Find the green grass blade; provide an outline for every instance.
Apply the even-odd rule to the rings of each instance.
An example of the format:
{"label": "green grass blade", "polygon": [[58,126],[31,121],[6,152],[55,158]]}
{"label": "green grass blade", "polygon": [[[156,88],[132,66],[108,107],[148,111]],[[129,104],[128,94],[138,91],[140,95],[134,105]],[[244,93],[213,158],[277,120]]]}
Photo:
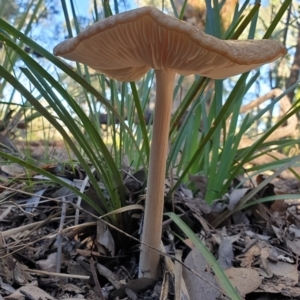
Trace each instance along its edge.
{"label": "green grass blade", "polygon": [[193,242],[195,246],[204,257],[214,272],[220,284],[226,293],[229,298],[233,300],[241,300],[241,298],[236,291],[220,266],[208,249],[197,236],[176,214],[172,213],[166,213],[165,215],[171,218],[176,225],[180,228],[189,239]]}
{"label": "green grass blade", "polygon": [[279,10],[275,17],[272,21],[263,37],[263,39],[267,39],[270,38],[272,34],[279,22],[281,22],[281,20],[284,14],[288,9],[292,2],[292,0],[285,0],[281,5]]}
{"label": "green grass blade", "polygon": [[250,23],[254,18],[257,18],[258,12],[260,8],[260,4],[259,3],[255,3],[255,4],[247,15],[243,20],[239,26],[231,37],[231,39],[238,39],[240,36],[245,30],[245,29]]}
{"label": "green grass blade", "polygon": [[225,115],[227,115],[230,110],[230,108],[234,105],[235,101],[236,98],[241,91],[242,88],[243,90],[242,84],[246,79],[249,73],[245,73],[240,76],[240,77],[237,83],[233,89],[229,97],[223,106],[207,133],[204,137],[197,150],[194,154],[190,161],[186,166],[186,168],[182,171],[181,175],[171,191],[169,192],[173,192],[178,186],[183,179],[189,171],[192,166],[195,162],[197,160],[198,160],[203,150],[210,142],[213,135],[218,127],[218,124],[222,123],[222,121]]}
{"label": "green grass blade", "polygon": [[131,82],[130,84],[133,98],[135,105],[136,111],[137,109],[137,114],[139,121],[139,125],[141,129],[143,138],[143,147],[145,151],[145,153],[147,157],[147,161],[149,161],[150,149],[149,145],[148,134],[144,117],[144,114],[142,109],[141,104],[137,91],[136,86],[134,82]]}

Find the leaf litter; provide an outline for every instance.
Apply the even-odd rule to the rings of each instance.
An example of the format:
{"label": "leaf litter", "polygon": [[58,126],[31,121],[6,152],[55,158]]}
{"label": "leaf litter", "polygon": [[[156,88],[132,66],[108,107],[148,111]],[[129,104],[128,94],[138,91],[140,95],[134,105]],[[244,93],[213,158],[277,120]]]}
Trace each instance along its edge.
{"label": "leaf litter", "polygon": [[[14,164],[1,166],[0,207],[0,299],[12,300],[41,299],[200,299],[227,299],[212,269],[190,239],[185,236],[168,218],[164,218],[162,246],[159,250],[162,256],[161,277],[159,281],[138,277],[139,239],[145,194],[146,171],[142,170],[135,171],[124,165],[124,184],[127,188],[126,195],[127,206],[116,211],[130,221],[121,230],[98,218],[94,209],[84,201],[80,202],[77,196],[69,189],[53,183],[47,177],[31,172],[27,172],[21,167]],[[299,214],[300,202],[286,199],[263,203],[259,201],[250,206],[240,206],[243,199],[255,187],[244,185],[233,185],[227,195],[209,205],[204,201],[207,181],[203,176],[191,175],[190,179],[199,191],[195,194],[182,184],[173,194],[173,204],[166,200],[165,209],[169,212],[174,205],[175,211],[199,237],[215,257],[242,299],[285,299],[300,298],[298,263],[300,252],[300,218]],[[102,205],[80,166],[64,164],[43,165],[44,169],[85,193],[92,200]],[[281,194],[283,189],[290,194],[298,194],[298,184],[285,185],[276,178],[251,198],[251,201]],[[166,194],[170,191],[172,184],[166,179]],[[264,176],[257,176],[257,185],[264,181]],[[218,225],[214,226],[222,214],[227,214]],[[104,185],[99,179],[99,186],[105,191]]]}

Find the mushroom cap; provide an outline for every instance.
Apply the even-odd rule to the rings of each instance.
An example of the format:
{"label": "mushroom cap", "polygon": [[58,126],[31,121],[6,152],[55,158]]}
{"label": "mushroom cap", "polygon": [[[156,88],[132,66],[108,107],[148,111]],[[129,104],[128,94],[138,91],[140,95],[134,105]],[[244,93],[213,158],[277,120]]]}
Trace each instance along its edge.
{"label": "mushroom cap", "polygon": [[262,65],[273,61],[287,53],[286,49],[280,42],[272,40],[221,40],[209,35],[189,24],[167,15],[153,7],[143,7],[115,15],[99,21],[82,31],[78,36],[62,42],[54,48],[54,54],[71,60],[83,63],[111,78],[121,81],[134,81],[143,77],[150,68],[163,70],[172,69],[183,75],[197,74],[215,79],[221,79],[249,71]]}

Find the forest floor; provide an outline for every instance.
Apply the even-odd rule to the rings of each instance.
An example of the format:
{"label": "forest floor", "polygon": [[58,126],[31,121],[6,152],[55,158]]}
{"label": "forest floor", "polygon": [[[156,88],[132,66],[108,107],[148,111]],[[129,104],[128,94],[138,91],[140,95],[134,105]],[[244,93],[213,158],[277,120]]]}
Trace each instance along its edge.
{"label": "forest floor", "polygon": [[[162,259],[160,280],[156,281],[138,278],[139,240],[141,229],[142,211],[137,207],[118,215],[119,230],[97,217],[95,210],[83,202],[78,202],[78,197],[67,188],[55,184],[45,176],[34,172],[29,174],[24,168],[16,164],[1,163],[0,170],[1,181],[0,188],[0,300],[25,300],[84,299],[88,300],[105,299],[199,299],[201,294],[201,300],[228,299],[214,273],[191,239],[185,236],[167,217],[164,219],[163,238],[164,249],[160,249]],[[255,182],[250,182],[242,186],[237,184],[241,178],[237,178],[224,198],[209,205],[203,199],[206,179],[200,175],[191,177],[199,191],[195,194],[185,186],[181,184],[174,194],[175,213],[181,217],[198,236],[215,257],[227,276],[238,291],[241,299],[300,299],[299,270],[300,242],[300,203],[297,197],[300,185],[296,178],[276,178],[266,185],[264,189],[250,198],[254,205],[237,209],[239,202],[247,194],[253,192],[257,185],[267,178],[263,175],[258,175]],[[42,169],[82,190],[94,201],[99,201],[82,168],[75,162],[69,165],[69,154],[62,141],[47,143],[40,141],[27,144],[20,142],[16,144],[20,151],[31,155]],[[128,205],[142,204],[145,197],[145,189],[134,170],[129,169],[129,173],[124,173],[124,183],[128,190],[127,197]],[[259,199],[267,197],[279,197],[288,194],[283,200],[261,203],[254,203]],[[165,207],[165,211],[170,211],[172,206],[167,200]],[[166,178],[166,192],[170,186],[170,181]]]}

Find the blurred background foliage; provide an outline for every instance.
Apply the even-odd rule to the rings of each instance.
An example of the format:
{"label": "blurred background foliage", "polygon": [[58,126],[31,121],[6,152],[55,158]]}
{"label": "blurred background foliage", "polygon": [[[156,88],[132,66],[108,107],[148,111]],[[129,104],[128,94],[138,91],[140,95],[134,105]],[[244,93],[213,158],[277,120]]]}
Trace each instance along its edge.
{"label": "blurred background foliage", "polygon": [[[100,174],[108,193],[104,195],[94,180],[94,184],[102,199],[110,199],[113,204],[105,204],[102,212],[118,208],[124,204],[124,189],[120,169],[135,170],[147,167],[152,116],[154,107],[154,91],[155,81],[152,71],[137,83],[121,83],[108,79],[86,66],[61,60],[52,56],[52,49],[58,42],[75,35],[88,25],[104,17],[143,5],[151,5],[193,24],[208,33],[223,39],[268,38],[277,39],[286,45],[289,53],[285,57],[250,73],[224,80],[213,81],[199,76],[176,76],[173,113],[170,136],[170,150],[168,163],[169,175],[175,178],[171,191],[178,187],[179,182],[184,182],[197,192],[197,188],[188,175],[195,174],[203,176],[207,182],[204,196],[208,203],[223,196],[237,176],[244,176],[246,181],[261,172],[277,169],[299,154],[298,131],[299,116],[300,20],[299,15],[300,1],[280,0],[256,2],[232,0],[214,1],[193,0],[149,1],[108,1],[43,0],[13,1],[0,0],[0,15],[3,20],[0,25],[0,55],[1,67],[0,92],[1,140],[3,151],[25,160],[31,158],[29,152],[24,156],[17,144],[21,141],[30,147],[30,141],[39,140],[47,144],[63,139],[68,148],[81,163],[85,162],[84,168],[92,178],[90,164],[96,167],[96,173]],[[36,158],[37,162],[51,159],[44,153]],[[293,166],[297,174],[298,163]]]}

